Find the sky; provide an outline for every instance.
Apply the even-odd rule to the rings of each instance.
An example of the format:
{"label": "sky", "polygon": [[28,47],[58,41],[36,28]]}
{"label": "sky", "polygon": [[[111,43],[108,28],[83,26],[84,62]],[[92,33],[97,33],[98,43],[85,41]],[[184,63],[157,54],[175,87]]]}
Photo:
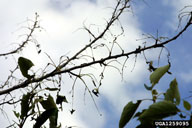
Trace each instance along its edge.
{"label": "sky", "polygon": [[[87,26],[94,24],[93,30],[96,34],[98,29],[101,31],[107,19],[111,16],[112,8],[110,8],[115,6],[116,0],[63,0],[35,0],[31,1],[27,0],[0,0],[0,33],[1,37],[0,41],[1,47],[0,53],[14,49],[24,39],[26,32],[25,26],[29,23],[28,19],[34,19],[36,11],[40,16],[40,24],[43,30],[35,33],[34,37],[41,45],[42,53],[38,56],[37,51],[32,43],[27,46],[22,53],[14,56],[9,56],[8,59],[1,58],[1,81],[5,80],[7,75],[9,74],[9,70],[15,67],[17,61],[16,58],[23,56],[32,60],[35,65],[32,69],[36,71],[40,68],[44,67],[50,61],[45,53],[49,54],[53,61],[58,65],[60,56],[65,55],[72,56],[89,42],[89,36],[82,28],[84,24]],[[63,105],[64,111],[59,114],[59,122],[61,122],[63,127],[68,126],[75,126],[79,128],[113,128],[118,127],[118,123],[122,109],[130,101],[134,101],[141,99],[150,98],[150,93],[144,89],[144,83],[149,83],[149,74],[148,68],[142,55],[139,55],[137,59],[135,67],[134,68],[135,56],[131,56],[128,61],[124,70],[124,76],[123,80],[117,70],[110,68],[106,70],[104,79],[100,91],[100,98],[94,97],[98,108],[98,111],[88,93],[86,95],[86,99],[84,103],[84,86],[81,82],[77,82],[74,105],[76,111],[72,116],[69,111],[71,107],[70,103]],[[183,7],[187,5],[192,5],[192,0],[177,0],[177,2],[169,0],[164,0],[158,1],[148,0],[142,1],[134,0],[131,2],[132,12],[125,12],[120,18],[121,23],[125,29],[124,36],[118,40],[121,47],[127,51],[135,50],[139,44],[143,43],[145,40],[136,41],[143,38],[142,34],[149,34],[156,35],[157,31],[160,36],[173,37],[181,28],[178,29],[178,15]],[[168,88],[169,81],[176,77],[178,81],[181,92],[181,97],[189,96],[192,82],[192,71],[191,67],[192,63],[191,46],[191,27],[177,40],[167,45],[168,48],[171,55],[170,60],[172,65],[170,70],[174,75],[168,75],[157,85],[157,89],[164,91]],[[64,78],[64,83],[62,93],[64,94],[70,99],[69,91],[72,85],[72,81],[68,78]],[[146,53],[148,60],[155,60],[154,64],[158,65],[157,60],[160,51],[153,49]],[[0,115],[0,127],[4,127],[8,125],[7,119],[2,115]],[[164,51],[160,62],[160,66],[167,64],[166,51]],[[98,77],[101,70],[96,66],[97,70],[89,68],[85,72],[90,71]],[[4,109],[8,112],[8,116],[11,120],[15,119],[13,113],[9,111],[10,106]],[[134,120],[125,127],[134,127],[139,122]],[[98,57],[105,56],[105,52],[97,51],[94,55]],[[119,27],[114,27],[112,30],[115,34],[120,32]],[[24,126],[27,127],[32,127],[30,122]],[[147,107],[147,102],[140,107],[144,108]],[[119,53],[118,46],[114,52]],[[181,27],[185,24],[185,20],[181,23]],[[93,88],[89,81],[90,88]],[[149,40],[149,44],[154,43]],[[19,72],[17,75],[20,76]]]}

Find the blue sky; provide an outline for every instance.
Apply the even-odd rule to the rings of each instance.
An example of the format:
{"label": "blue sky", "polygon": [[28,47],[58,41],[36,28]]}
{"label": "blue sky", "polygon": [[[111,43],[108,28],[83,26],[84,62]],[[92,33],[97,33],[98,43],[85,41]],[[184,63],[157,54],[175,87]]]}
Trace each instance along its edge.
{"label": "blue sky", "polygon": [[[89,40],[85,31],[79,30],[83,25],[84,22],[88,27],[91,24],[97,24],[101,30],[104,23],[105,25],[105,19],[109,18],[112,10],[107,7],[114,7],[116,0],[64,0],[35,0],[31,1],[27,0],[7,0],[5,1],[0,1],[0,17],[1,15],[0,24],[1,29],[0,33],[2,36],[0,40],[2,52],[15,48],[22,38],[18,37],[26,32],[22,27],[22,26],[26,25],[26,18],[33,19],[35,12],[39,13],[41,21],[41,26],[45,29],[41,32],[36,32],[35,37],[41,45],[43,52],[47,52],[57,64],[60,56],[68,53],[69,56],[73,54],[84,46]],[[150,98],[150,92],[145,91],[143,84],[145,83],[149,83],[149,73],[142,55],[137,58],[135,69],[131,72],[134,64],[134,56],[131,56],[127,63],[127,68],[125,68],[124,77],[123,81],[116,70],[112,69],[108,69],[105,73],[105,77],[100,92],[100,98],[95,98],[100,112],[97,111],[89,95],[87,93],[85,105],[83,99],[83,85],[79,81],[76,93],[75,105],[76,112],[71,116],[69,112],[71,105],[64,105],[65,110],[59,115],[59,120],[63,126],[77,126],[81,128],[113,128],[118,127],[118,123],[122,109],[130,100],[136,101],[138,99]],[[119,40],[121,46],[127,51],[134,50],[143,41],[136,41],[136,39],[141,39],[144,33],[156,35],[157,29],[160,36],[166,36],[171,37],[177,33],[178,19],[179,10],[187,4],[192,4],[191,0],[178,0],[177,2],[165,0],[158,1],[150,0],[146,0],[147,5],[143,2],[139,1],[132,2],[133,13],[124,13],[121,18],[121,22],[125,30],[125,36]],[[166,45],[171,54],[170,59],[172,65],[170,70],[174,75],[167,75],[167,78],[162,79],[156,88],[157,88],[164,92],[168,87],[169,81],[176,77],[178,81],[182,97],[189,96],[192,82],[192,71],[191,67],[192,63],[191,54],[191,27],[178,40]],[[32,70],[37,70],[45,65],[49,60],[45,54],[37,55],[36,50],[31,43],[23,52],[14,57],[23,56],[31,59],[35,65]],[[10,68],[14,67],[16,63],[12,60],[13,57],[9,57],[7,61],[1,58],[1,63],[3,74],[3,76],[0,80],[3,81]],[[157,65],[157,58],[160,50],[152,50],[147,53],[148,60],[155,60],[155,64]],[[70,80],[64,77],[65,81],[63,93],[67,95],[72,85]],[[160,65],[167,65],[166,50],[161,57]],[[7,126],[6,119],[1,114],[0,119],[0,127],[4,127]],[[127,127],[135,127],[135,123],[139,123],[134,120],[134,121],[127,125]],[[106,53],[98,52],[96,56],[100,57]],[[14,119],[13,114],[8,112],[8,116],[12,119]],[[91,69],[91,71],[98,76],[99,72]],[[118,29],[115,28],[111,31],[118,34]],[[147,107],[147,103],[145,103],[140,107],[144,108]],[[30,123],[25,126],[31,127]],[[67,96],[70,100],[70,95]],[[103,114],[101,117],[99,113]]]}

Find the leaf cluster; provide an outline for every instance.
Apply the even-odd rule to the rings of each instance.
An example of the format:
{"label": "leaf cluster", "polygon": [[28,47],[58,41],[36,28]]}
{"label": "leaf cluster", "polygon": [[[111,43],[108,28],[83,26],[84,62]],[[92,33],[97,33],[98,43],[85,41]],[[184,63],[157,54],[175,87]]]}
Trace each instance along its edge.
{"label": "leaf cluster", "polygon": [[[124,108],[122,112],[121,117],[119,123],[119,128],[123,128],[132,118],[139,118],[137,119],[141,122],[140,123],[137,127],[138,128],[155,127],[154,121],[161,120],[162,120],[171,116],[173,116],[177,114],[182,118],[185,118],[181,112],[182,112],[179,108],[181,97],[180,99],[180,95],[178,85],[176,78],[170,82],[169,87],[165,93],[162,94],[164,94],[164,98],[162,99],[163,98],[158,99],[158,96],[159,98],[160,94],[158,94],[157,90],[153,89],[154,87],[159,81],[166,73],[170,69],[170,65],[166,65],[158,68],[153,71],[150,76],[150,81],[152,85],[151,87],[148,86],[144,84],[144,85],[146,89],[147,90],[151,91],[152,95],[152,99],[150,99],[154,102],[150,105],[149,105],[148,109],[144,109],[140,112],[136,112],[139,106],[145,100],[138,100],[135,104],[130,101]],[[183,99],[183,104],[184,108],[188,111],[191,109],[191,105],[188,101],[184,100]]]}
{"label": "leaf cluster", "polygon": [[[36,96],[36,94],[34,93],[28,93],[24,95],[23,96],[21,100],[21,111],[19,112],[13,111],[16,117],[17,117],[19,121],[20,122],[16,123],[19,127],[23,127],[28,117],[31,116],[33,117],[32,120],[35,120],[35,124],[34,124],[33,128],[41,128],[48,119],[49,121],[49,127],[52,128],[61,128],[61,125],[58,125],[58,120],[57,122],[58,116],[59,109],[58,109],[56,104],[52,96],[50,95],[49,94],[45,100],[42,96]],[[63,97],[65,96],[60,96],[58,97],[62,97],[62,101],[61,99],[59,103],[66,102],[66,97],[64,100]],[[39,109],[39,105],[40,105],[43,107],[44,111],[40,111]]]}

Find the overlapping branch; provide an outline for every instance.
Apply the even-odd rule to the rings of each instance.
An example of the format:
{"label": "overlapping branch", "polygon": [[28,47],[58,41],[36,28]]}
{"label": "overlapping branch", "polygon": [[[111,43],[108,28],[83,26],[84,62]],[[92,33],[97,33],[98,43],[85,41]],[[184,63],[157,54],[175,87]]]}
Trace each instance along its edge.
{"label": "overlapping branch", "polygon": [[[109,28],[110,26],[114,21],[115,20],[110,20],[110,21],[102,33],[96,38],[88,45],[86,46],[81,50],[77,53],[65,63],[62,65],[58,67],[53,71],[45,75],[38,78],[29,79],[25,81],[24,82],[7,89],[0,91],[0,95],[3,95],[11,92],[20,88],[23,88],[27,86],[32,83],[35,83],[40,82],[47,79],[47,78],[55,76],[60,74],[67,73],[68,73],[75,70],[80,69],[91,66],[92,65],[99,64],[104,65],[104,61],[105,62],[109,60],[116,59],[122,57],[129,57],[129,56],[134,54],[138,54],[144,51],[155,48],[163,47],[167,44],[174,41],[175,40],[181,35],[189,28],[192,23],[192,13],[190,13],[190,17],[187,23],[183,29],[177,34],[173,37],[165,41],[160,43],[156,43],[152,45],[145,47],[147,46],[142,47],[140,46],[135,50],[130,52],[120,53],[122,54],[113,55],[97,60],[90,62],[81,64],[70,68],[65,69],[61,69],[64,67],[71,61],[75,59],[79,54],[89,47],[94,43],[101,38],[102,38],[105,33]],[[114,18],[117,19],[117,18],[118,17]]]}
{"label": "overlapping branch", "polygon": [[[98,36],[94,35],[93,34],[89,29],[87,29],[88,33],[94,38],[89,42],[91,43],[88,44],[79,51],[73,56],[69,58],[66,59],[68,60],[58,66],[51,72],[41,76],[37,78],[35,76],[34,78],[25,80],[25,81],[14,86],[0,91],[0,96],[2,95],[11,93],[13,91],[18,89],[27,87],[29,84],[36,83],[43,81],[51,77],[55,77],[54,76],[66,73],[71,73],[72,71],[88,67],[94,65],[98,64],[106,66],[105,65],[107,64],[104,62],[111,60],[115,60],[122,57],[127,57],[127,58],[131,55],[136,55],[142,52],[150,49],[163,47],[167,44],[174,41],[175,40],[187,30],[192,23],[192,13],[188,14],[190,15],[190,17],[187,23],[183,29],[177,34],[171,38],[165,41],[161,42],[154,42],[154,44],[149,46],[140,46],[134,50],[129,52],[126,52],[122,51],[122,53],[113,55],[109,54],[109,56],[104,58],[101,58],[97,60],[94,60],[90,62],[84,63],[70,67],[71,68],[66,68],[66,66],[76,59],[78,59],[78,56],[87,49],[92,47],[96,42],[103,38],[103,37],[107,32],[116,20],[118,20],[120,16],[124,11],[126,9],[130,7],[129,4],[129,0],[121,1],[123,0],[118,0],[117,4],[113,12],[111,17],[107,23],[104,29]],[[38,27],[37,22],[36,20],[34,23],[34,26],[29,30],[31,30],[28,36],[27,37],[26,41],[23,42],[20,46],[20,47],[13,51],[8,53],[2,54],[0,54],[0,56],[4,56],[15,53],[22,49],[30,39],[35,29]],[[124,63],[123,66],[125,65]]]}

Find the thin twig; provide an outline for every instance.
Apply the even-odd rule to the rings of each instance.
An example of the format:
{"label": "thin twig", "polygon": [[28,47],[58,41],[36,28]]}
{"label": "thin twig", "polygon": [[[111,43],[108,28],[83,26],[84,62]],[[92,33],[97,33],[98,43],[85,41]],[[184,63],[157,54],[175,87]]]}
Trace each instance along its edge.
{"label": "thin twig", "polygon": [[12,51],[6,53],[2,53],[1,52],[0,57],[2,56],[5,56],[13,54],[19,52],[17,51],[21,51],[26,44],[30,41],[33,34],[36,28],[39,28],[38,22],[39,24],[38,18],[39,16],[36,12],[36,15],[34,23],[31,29],[30,27],[29,30],[30,30],[29,35],[28,33],[26,40],[25,38],[25,42],[24,40],[21,45],[19,47]]}

